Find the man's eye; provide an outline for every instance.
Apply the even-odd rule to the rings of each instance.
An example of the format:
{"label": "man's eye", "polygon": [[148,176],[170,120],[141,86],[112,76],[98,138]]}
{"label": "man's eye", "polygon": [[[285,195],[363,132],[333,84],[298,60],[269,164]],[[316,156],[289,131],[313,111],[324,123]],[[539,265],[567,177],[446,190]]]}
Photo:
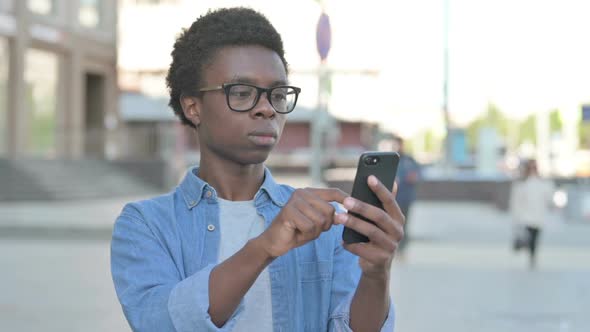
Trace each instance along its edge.
{"label": "man's eye", "polygon": [[273,100],[282,101],[286,99],[286,93],[280,92],[276,92],[272,94],[272,96]]}
{"label": "man's eye", "polygon": [[252,95],[252,91],[250,90],[239,90],[233,89],[230,93],[230,95],[234,97],[238,97],[242,98],[249,97]]}

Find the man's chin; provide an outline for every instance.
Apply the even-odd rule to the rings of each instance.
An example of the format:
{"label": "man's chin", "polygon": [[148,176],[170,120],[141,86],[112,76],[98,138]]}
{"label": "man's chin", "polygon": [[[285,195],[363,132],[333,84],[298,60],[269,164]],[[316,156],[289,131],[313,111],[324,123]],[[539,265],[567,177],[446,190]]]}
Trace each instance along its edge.
{"label": "man's chin", "polygon": [[262,164],[266,162],[270,154],[270,148],[268,152],[263,152],[261,151],[257,153],[250,154],[246,156],[241,160],[243,164],[250,164],[248,165],[257,164]]}

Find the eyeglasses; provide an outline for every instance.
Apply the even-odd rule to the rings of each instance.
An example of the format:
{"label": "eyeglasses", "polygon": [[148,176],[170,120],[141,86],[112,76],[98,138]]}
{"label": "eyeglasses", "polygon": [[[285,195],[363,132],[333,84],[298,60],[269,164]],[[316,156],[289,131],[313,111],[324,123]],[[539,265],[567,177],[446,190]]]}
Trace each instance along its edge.
{"label": "eyeglasses", "polygon": [[292,86],[279,86],[268,88],[264,88],[249,84],[239,83],[226,83],[221,86],[202,88],[198,92],[206,92],[210,91],[223,90],[226,96],[226,100],[229,107],[232,111],[241,112],[246,112],[252,110],[258,102],[262,93],[266,93],[267,99],[277,113],[286,114],[291,112],[295,108],[299,94],[302,89]]}

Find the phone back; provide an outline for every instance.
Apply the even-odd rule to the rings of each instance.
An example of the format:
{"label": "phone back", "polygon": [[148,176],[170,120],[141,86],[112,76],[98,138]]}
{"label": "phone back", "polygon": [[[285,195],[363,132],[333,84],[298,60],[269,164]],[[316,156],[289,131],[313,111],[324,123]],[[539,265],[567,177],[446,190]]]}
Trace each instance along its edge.
{"label": "phone back", "polygon": [[[399,161],[399,155],[394,152],[365,152],[360,156],[354,181],[351,196],[362,201],[383,209],[382,203],[368,185],[367,180],[370,175],[376,176],[385,186],[390,191],[392,190]],[[351,229],[345,227],[343,235],[343,239],[346,243],[363,242],[368,242],[368,238]],[[354,213],[350,213],[357,217],[370,222],[370,221],[363,217]]]}

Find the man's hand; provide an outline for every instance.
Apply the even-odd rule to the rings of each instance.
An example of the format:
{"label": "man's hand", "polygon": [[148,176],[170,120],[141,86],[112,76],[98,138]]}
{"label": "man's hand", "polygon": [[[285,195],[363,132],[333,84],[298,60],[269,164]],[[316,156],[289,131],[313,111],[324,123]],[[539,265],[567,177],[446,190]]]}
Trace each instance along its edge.
{"label": "man's hand", "polygon": [[257,239],[269,256],[274,258],[282,255],[291,250],[317,238],[324,231],[328,231],[334,222],[335,208],[328,202],[335,202],[342,203],[348,195],[339,189],[322,189],[306,188],[304,189],[297,189],[292,195],[290,199],[272,223]]}
{"label": "man's hand", "polygon": [[391,264],[398,245],[403,236],[403,227],[405,218],[395,200],[394,193],[390,192],[375,176],[369,176],[368,185],[377,196],[383,204],[384,210],[350,197],[344,200],[343,205],[348,211],[357,213],[374,222],[372,224],[346,213],[338,214],[335,222],[346,226],[368,237],[370,242],[364,243],[343,244],[345,248],[358,256],[363,275],[372,279],[388,280]]}

